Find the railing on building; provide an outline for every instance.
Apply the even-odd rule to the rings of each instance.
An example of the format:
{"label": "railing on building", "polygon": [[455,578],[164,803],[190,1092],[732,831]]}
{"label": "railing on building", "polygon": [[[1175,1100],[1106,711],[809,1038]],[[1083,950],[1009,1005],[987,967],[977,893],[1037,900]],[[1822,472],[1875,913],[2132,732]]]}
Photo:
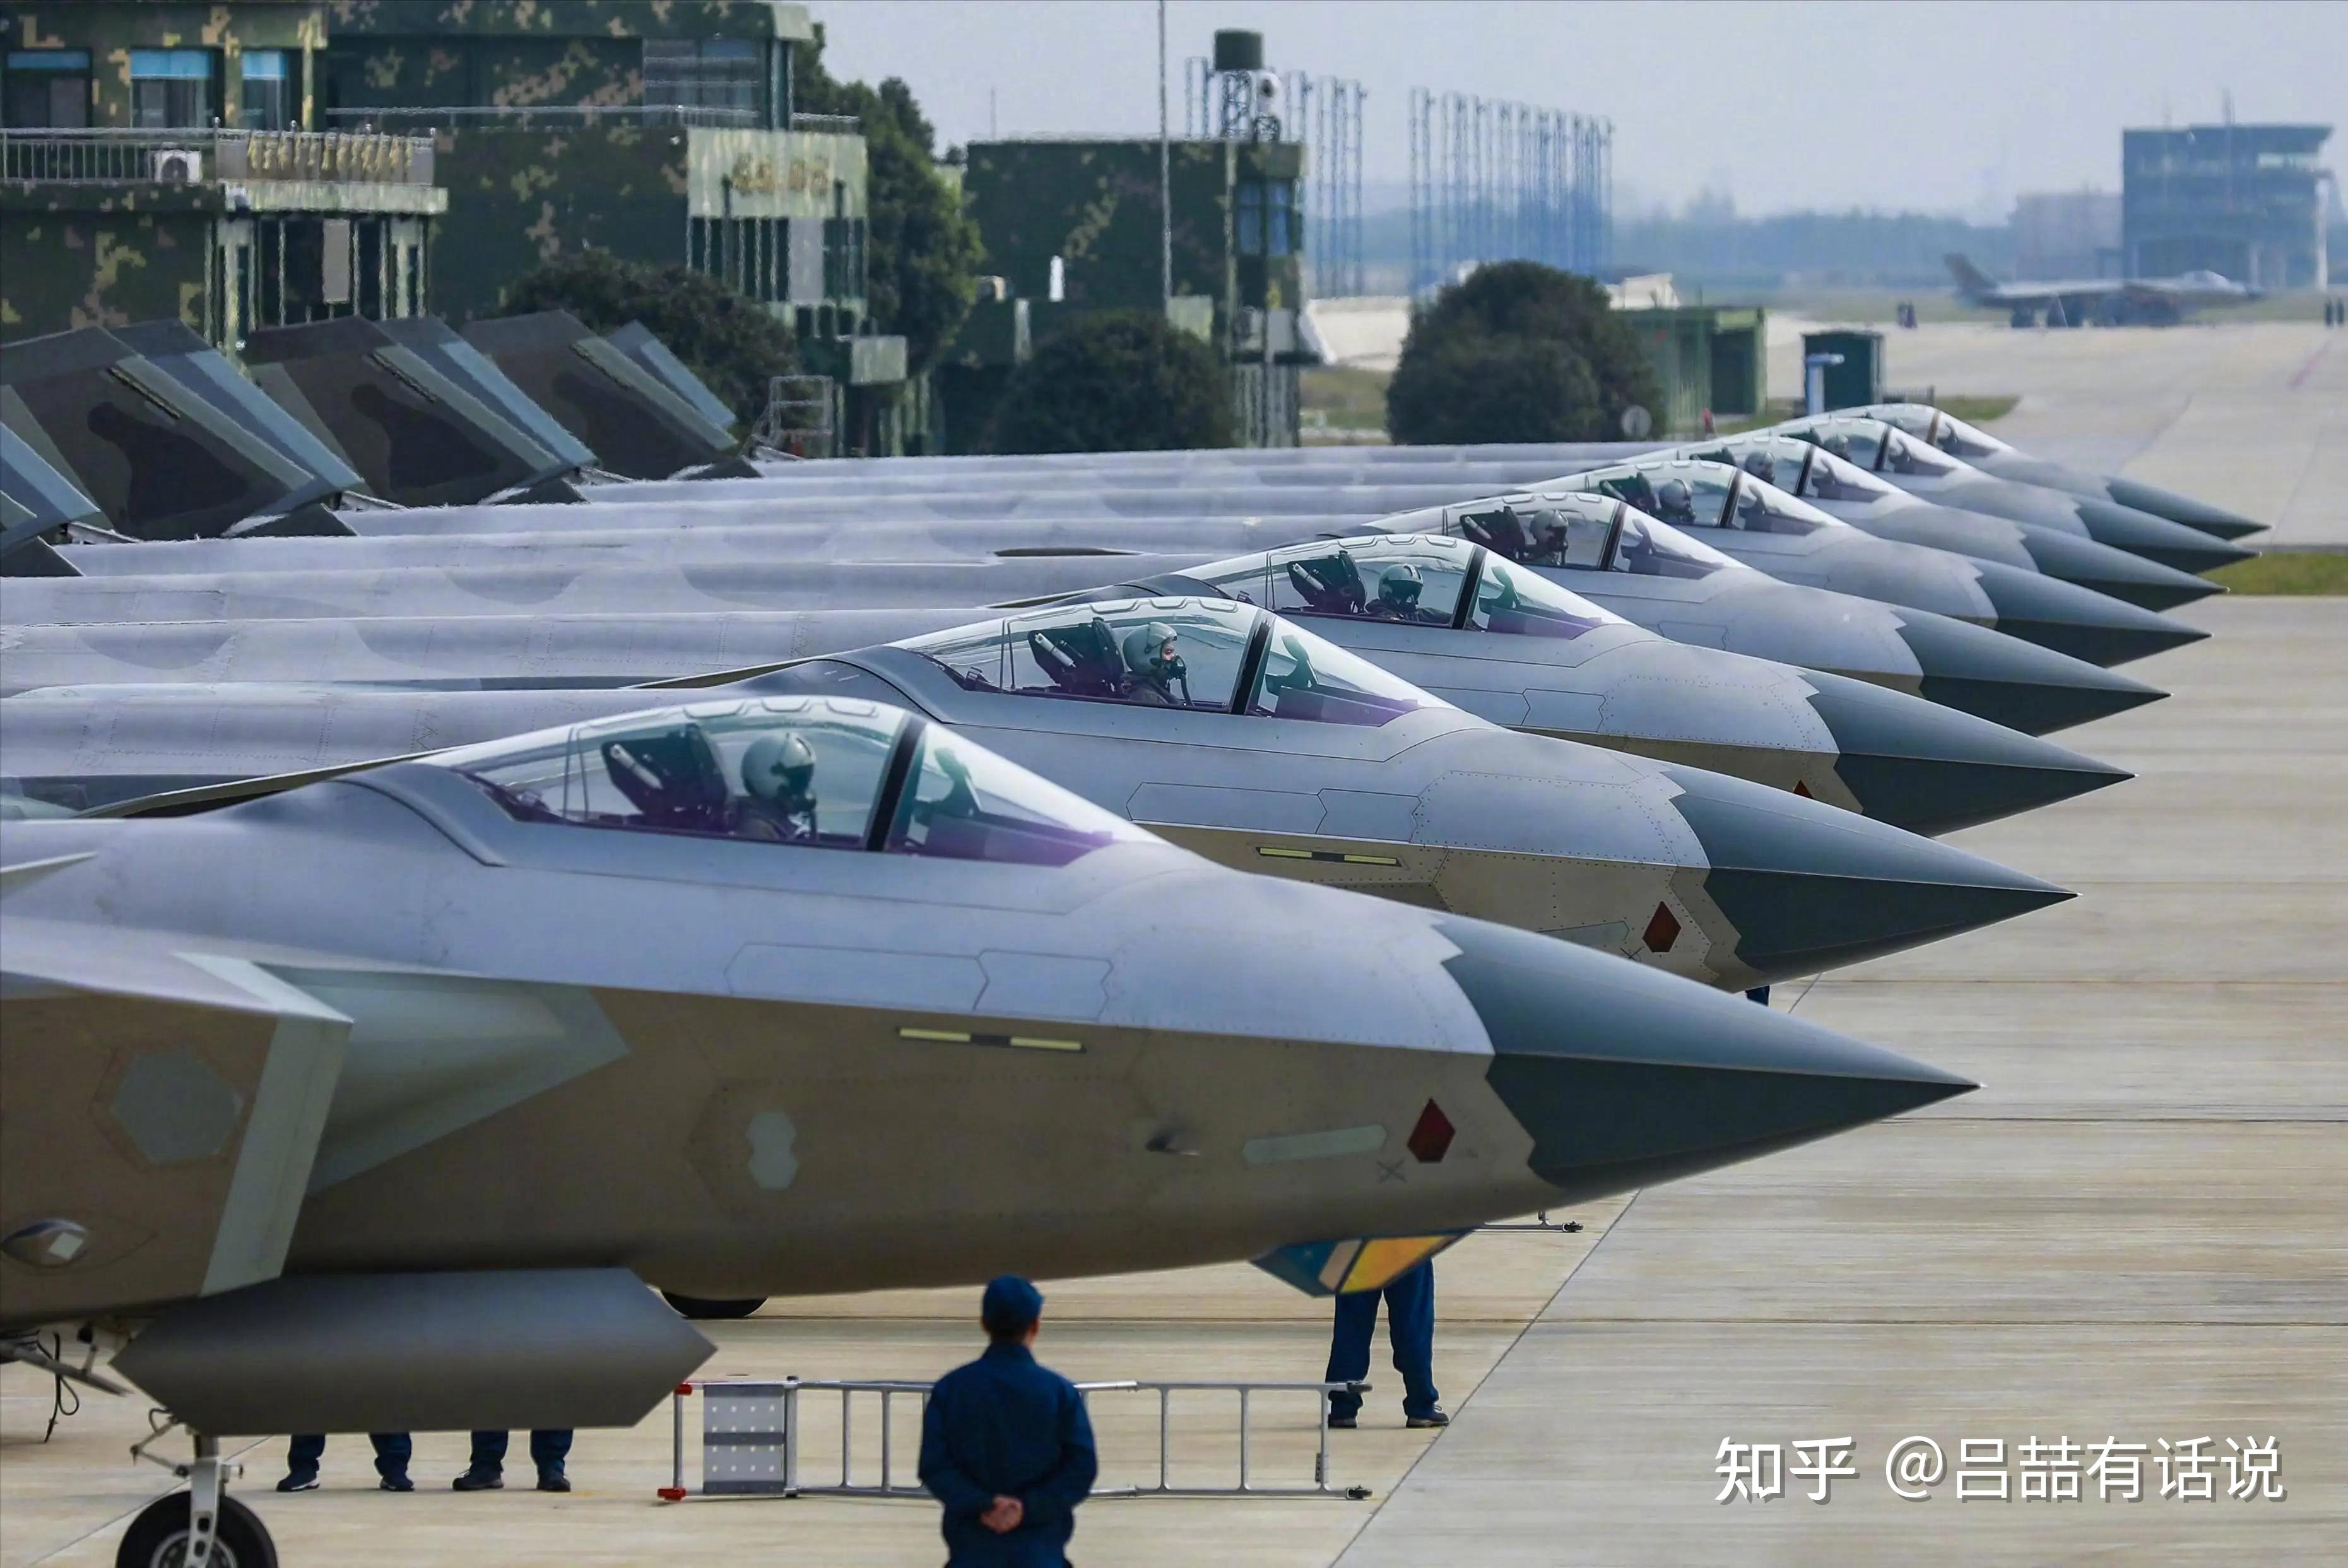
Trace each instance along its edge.
{"label": "railing on building", "polygon": [[[396,106],[342,108],[328,110],[329,118],[345,126],[414,129],[568,129],[631,124],[762,129],[765,121],[757,109],[742,106],[643,103],[621,105]],[[793,114],[788,129],[805,133],[860,135],[860,119],[855,116]]]}
{"label": "railing on building", "polygon": [[[677,1386],[672,1400],[672,1479],[658,1495],[670,1502],[702,1496],[911,1498],[925,1494],[917,1474],[918,1441],[897,1442],[899,1402],[918,1418],[932,1385],[897,1380],[819,1380],[788,1377],[773,1381],[734,1379],[697,1380]],[[1144,1464],[1138,1481],[1097,1483],[1093,1497],[1322,1497],[1359,1501],[1370,1496],[1366,1487],[1334,1485],[1330,1474],[1329,1410],[1332,1395],[1369,1391],[1368,1383],[1118,1380],[1076,1384],[1089,1408],[1105,1395],[1141,1395],[1154,1418],[1154,1462]],[[1233,1478],[1200,1477],[1195,1464],[1178,1468],[1173,1453],[1177,1395],[1236,1395],[1238,1461]],[[1258,1398],[1308,1398],[1314,1408],[1315,1447],[1310,1480],[1266,1480],[1258,1473],[1252,1422]],[[803,1409],[808,1395],[838,1399],[838,1463],[810,1474]],[[686,1398],[703,1399],[701,1485],[688,1487]],[[860,1470],[857,1411],[860,1402],[876,1426],[877,1457],[868,1447]],[[1118,1467],[1112,1453],[1104,1471]]]}
{"label": "railing on building", "polygon": [[216,180],[364,182],[428,186],[434,183],[432,139],[372,131],[270,131],[212,128],[148,129],[44,128],[0,131],[0,180],[49,183],[152,182],[190,185]]}

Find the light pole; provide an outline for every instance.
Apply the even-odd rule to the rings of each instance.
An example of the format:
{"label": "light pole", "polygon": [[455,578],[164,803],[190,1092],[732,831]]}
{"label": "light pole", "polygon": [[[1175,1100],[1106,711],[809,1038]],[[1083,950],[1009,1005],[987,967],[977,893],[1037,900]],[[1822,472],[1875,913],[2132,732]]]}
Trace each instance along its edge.
{"label": "light pole", "polygon": [[1167,77],[1167,30],[1166,0],[1158,0],[1158,79],[1159,119],[1159,178],[1161,206],[1161,284],[1162,309],[1169,314],[1172,296],[1172,255],[1170,203],[1170,153]]}

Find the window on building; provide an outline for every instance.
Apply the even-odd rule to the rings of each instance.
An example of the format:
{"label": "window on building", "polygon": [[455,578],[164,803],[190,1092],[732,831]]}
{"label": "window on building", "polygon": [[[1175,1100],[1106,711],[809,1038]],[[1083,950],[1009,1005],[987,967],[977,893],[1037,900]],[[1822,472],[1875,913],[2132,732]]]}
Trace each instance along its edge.
{"label": "window on building", "polygon": [[860,219],[835,218],[824,221],[824,297],[831,301],[864,295],[865,250],[865,221]]}
{"label": "window on building", "polygon": [[1266,215],[1266,253],[1274,256],[1286,256],[1301,249],[1301,214],[1297,210],[1295,184],[1290,181],[1274,181],[1268,187],[1270,204]]}
{"label": "window on building", "polygon": [[91,59],[88,50],[34,49],[7,51],[5,63],[5,124],[9,129],[85,128],[89,124],[91,88]]}
{"label": "window on building", "polygon": [[770,68],[766,50],[756,40],[719,37],[700,39],[649,38],[643,40],[644,102],[649,107],[741,110],[747,121],[763,122]]}
{"label": "window on building", "polygon": [[1244,256],[1259,256],[1265,253],[1265,188],[1262,181],[1247,181],[1238,184],[1236,194],[1236,243],[1238,254]]}
{"label": "window on building", "polygon": [[215,119],[215,54],[204,49],[134,49],[129,52],[132,121],[139,129],[168,129],[208,126]]}
{"label": "window on building", "polygon": [[298,97],[287,50],[246,50],[241,57],[241,125],[247,129],[281,130],[296,128],[299,115]]}

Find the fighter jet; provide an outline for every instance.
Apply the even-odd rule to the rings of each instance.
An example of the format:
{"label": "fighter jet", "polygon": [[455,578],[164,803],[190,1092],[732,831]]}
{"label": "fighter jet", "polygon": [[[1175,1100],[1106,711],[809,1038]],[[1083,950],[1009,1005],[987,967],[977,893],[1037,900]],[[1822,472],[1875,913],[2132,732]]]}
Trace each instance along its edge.
{"label": "fighter jet", "polygon": [[1768,578],[1623,502],[1593,492],[1554,490],[1498,498],[1390,518],[1385,527],[1456,533],[1546,573],[1629,618],[1683,641],[1700,641],[1906,690],[2027,733],[2042,734],[2141,705],[2165,694],[2082,660],[1926,611],[1895,608]]}
{"label": "fighter jet", "polygon": [[2090,499],[1987,474],[1877,419],[1834,414],[1788,421],[1772,430],[1814,442],[1900,489],[1948,505],[2082,535],[2180,570],[2200,574],[2258,553],[2170,520],[2106,500]]}
{"label": "fighter jet", "polygon": [[[1373,1287],[1479,1222],[1711,1169],[1947,1098],[1967,1082],[1773,1012],[1555,942],[1444,913],[1235,874],[1171,847],[917,716],[855,700],[786,697],[634,714],[290,788],[189,817],[0,824],[0,1164],[12,1210],[0,1246],[0,1345],[10,1357],[137,1386],[195,1434],[190,1492],[155,1502],[129,1528],[135,1555],[274,1560],[262,1522],[222,1491],[221,1437],[276,1432],[632,1424],[710,1348],[643,1285],[721,1298],[968,1283],[1007,1268],[1046,1276],[1273,1256],[1300,1243],[1385,1237],[1348,1288]],[[34,1332],[82,1326],[123,1348],[106,1369],[49,1356]]]}
{"label": "fighter jet", "polygon": [[2177,324],[2188,310],[2200,306],[2250,303],[2264,297],[2261,290],[2203,268],[2167,277],[2034,280],[1998,283],[1962,254],[1952,253],[1943,259],[1955,282],[1955,295],[1969,305],[2007,311],[2012,326],[2026,328],[2043,319],[2049,327],[2134,325],[2168,325]]}
{"label": "fighter jet", "polygon": [[[1715,985],[1744,990],[1968,929],[2068,896],[2060,890],[1890,827],[1745,781],[1491,726],[1277,617],[1230,600],[1155,598],[1058,607],[785,667],[710,691],[822,691],[910,706],[1188,847],[1239,868],[1370,891],[1576,940]],[[0,705],[0,743],[21,793],[77,806],[399,755],[423,748],[630,710],[644,692],[403,693],[280,687],[118,686],[25,695]]]}
{"label": "fighter jet", "polygon": [[1675,455],[1735,463],[1837,518],[1877,537],[1923,545],[2041,573],[2151,611],[2167,610],[2226,591],[2219,584],[2076,534],[1939,503],[1891,485],[1816,444],[1788,435],[1757,432],[1679,447]]}
{"label": "fighter jet", "polygon": [[[265,548],[242,549],[239,542],[93,546],[64,552],[74,570],[93,575],[148,575],[244,570],[304,570],[583,566],[623,557],[671,562],[695,559],[952,561],[1117,548],[1181,549],[1184,525],[1084,521],[760,523],[732,509],[672,504],[654,509],[681,527],[616,530],[559,529],[491,533],[404,533],[384,538],[273,542]],[[2074,585],[1934,550],[1874,539],[1720,463],[1686,462],[1674,468],[1684,485],[1698,486],[1709,516],[1675,504],[1675,521],[1700,528],[1731,557],[1783,580],[1945,614],[2109,665],[2201,639],[2206,634]],[[1561,481],[1579,489],[1602,482],[1645,483],[1632,468],[1611,468]],[[539,507],[515,510],[576,519],[609,516],[603,508]],[[1767,531],[1749,531],[1738,522],[1768,506]],[[1739,498],[1725,522],[1719,513],[1732,490]],[[429,514],[376,512],[361,517],[406,517]],[[646,521],[632,509],[627,522]]]}
{"label": "fighter jet", "polygon": [[1642,459],[1581,473],[1560,482],[1564,488],[1593,490],[1621,499],[1712,545],[1724,554],[1778,579],[1941,614],[1987,627],[2108,667],[2202,639],[2209,634],[2056,578],[1862,532],[1768,483],[1769,459],[1756,456],[1751,471],[1719,461],[1673,458]]}
{"label": "fighter jet", "polygon": [[1897,403],[1869,406],[1849,412],[1883,421],[1994,477],[2111,502],[2152,513],[2230,541],[2259,531],[2267,526],[2232,511],[2122,476],[2096,474],[2031,456],[1967,422],[1926,404]]}
{"label": "fighter jet", "polygon": [[[999,605],[1196,567],[1231,549],[1254,549],[1287,529],[1209,522],[1184,531],[1200,548],[1184,555],[1145,557],[1093,550],[963,562],[853,563],[722,559],[666,565],[267,573],[79,579],[0,579],[0,616],[13,624],[510,614],[525,605],[541,614],[664,614],[749,609],[843,609],[982,603]],[[1560,557],[1531,562],[1590,602],[1668,637],[1886,685],[2035,736],[2157,700],[2158,689],[2055,652],[1945,617],[1777,582],[1636,513],[1591,566]],[[1527,496],[1403,515],[1378,526],[1394,532],[1461,531],[1468,513],[1505,511]],[[1570,507],[1576,492],[1559,491],[1541,504]]]}
{"label": "fighter jet", "polygon": [[[1715,769],[1846,807],[1918,832],[1936,833],[2049,803],[2125,779],[2121,770],[1900,692],[1667,639],[1626,622],[1535,573],[1457,539],[1374,535],[1305,543],[1094,590],[1086,597],[1209,593],[1307,618],[1319,634],[1468,711],[1504,726]],[[0,690],[180,681],[355,684],[432,689],[611,686],[726,671],[747,674],[815,654],[848,650],[965,624],[983,610],[944,609],[654,616],[518,616],[16,627],[0,673]]]}

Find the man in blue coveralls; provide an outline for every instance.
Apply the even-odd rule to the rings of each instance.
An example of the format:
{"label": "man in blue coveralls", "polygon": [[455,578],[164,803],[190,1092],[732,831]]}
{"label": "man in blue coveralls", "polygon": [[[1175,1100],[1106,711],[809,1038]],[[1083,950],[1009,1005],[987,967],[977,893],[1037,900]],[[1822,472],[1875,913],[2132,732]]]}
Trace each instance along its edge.
{"label": "man in blue coveralls", "polygon": [[[1439,1403],[1431,1367],[1435,1317],[1433,1266],[1429,1261],[1403,1273],[1382,1288],[1336,1295],[1332,1349],[1323,1380],[1331,1382],[1357,1382],[1366,1378],[1379,1300],[1385,1302],[1394,1365],[1404,1379],[1406,1427],[1416,1429],[1446,1427],[1450,1419]],[[1330,1427],[1340,1429],[1355,1429],[1361,1400],[1358,1394],[1339,1392],[1330,1395]]]}
{"label": "man in blue coveralls", "polygon": [[1065,1568],[1076,1507],[1087,1496],[1097,1470],[1094,1441],[1085,1407],[1073,1383],[1037,1364],[1030,1349],[1038,1333],[1043,1296],[1028,1280],[1006,1274],[989,1283],[983,1295],[982,1323],[991,1343],[982,1357],[939,1379],[925,1408],[918,1475],[943,1508],[942,1533],[950,1553],[948,1568]]}

